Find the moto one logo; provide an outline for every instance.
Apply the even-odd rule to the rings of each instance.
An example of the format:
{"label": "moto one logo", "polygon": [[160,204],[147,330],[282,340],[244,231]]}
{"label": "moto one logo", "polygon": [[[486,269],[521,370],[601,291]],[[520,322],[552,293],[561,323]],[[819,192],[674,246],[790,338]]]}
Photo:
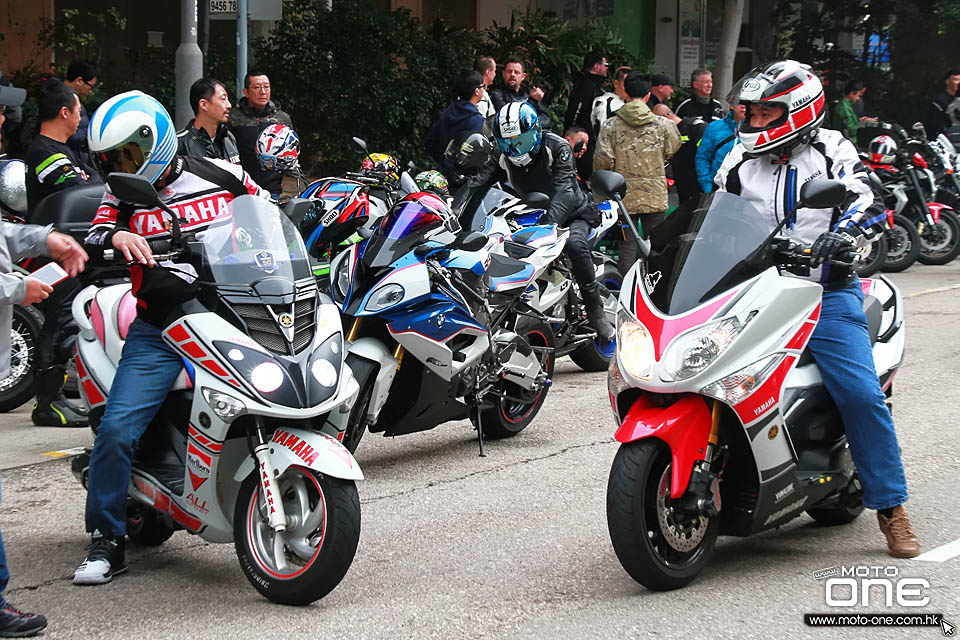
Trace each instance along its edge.
{"label": "moto one logo", "polygon": [[900,578],[898,567],[858,566],[856,567],[842,567],[840,572],[841,576],[828,578],[825,583],[825,600],[827,605],[833,607],[850,607],[855,606],[868,607],[877,597],[877,593],[883,599],[885,606],[918,607],[926,606],[930,600],[929,596],[924,595],[923,590],[930,588],[929,582],[922,578]]}

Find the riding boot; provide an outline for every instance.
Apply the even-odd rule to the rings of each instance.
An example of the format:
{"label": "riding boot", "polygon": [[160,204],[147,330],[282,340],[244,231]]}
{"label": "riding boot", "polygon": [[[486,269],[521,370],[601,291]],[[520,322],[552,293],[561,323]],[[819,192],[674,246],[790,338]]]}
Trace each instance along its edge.
{"label": "riding boot", "polygon": [[608,318],[602,300],[598,282],[595,281],[589,284],[581,286],[580,289],[581,295],[586,308],[587,316],[591,326],[595,329],[599,338],[607,342],[612,342],[616,336],[615,328]]}
{"label": "riding boot", "polygon": [[64,366],[55,366],[36,372],[36,397],[37,401],[32,413],[33,425],[40,426],[69,427],[87,427],[89,423],[87,412],[71,403],[60,394],[64,383]]}

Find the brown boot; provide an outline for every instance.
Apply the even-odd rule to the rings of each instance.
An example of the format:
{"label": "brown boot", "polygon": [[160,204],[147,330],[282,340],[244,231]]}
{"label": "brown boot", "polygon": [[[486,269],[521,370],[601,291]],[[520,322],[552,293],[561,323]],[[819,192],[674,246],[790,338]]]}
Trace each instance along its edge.
{"label": "brown boot", "polygon": [[909,518],[904,507],[900,505],[893,508],[891,517],[887,518],[878,511],[877,515],[880,528],[886,537],[889,553],[892,557],[905,558],[911,558],[920,554],[920,547],[918,539],[912,530]]}

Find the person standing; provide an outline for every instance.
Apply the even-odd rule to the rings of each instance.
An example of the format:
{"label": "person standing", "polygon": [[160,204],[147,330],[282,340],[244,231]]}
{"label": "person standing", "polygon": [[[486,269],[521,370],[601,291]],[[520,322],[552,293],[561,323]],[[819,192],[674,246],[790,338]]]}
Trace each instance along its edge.
{"label": "person standing", "polygon": [[424,145],[429,155],[439,166],[442,173],[450,185],[457,186],[462,182],[461,176],[445,153],[449,143],[462,132],[480,132],[484,124],[484,117],[477,107],[484,94],[481,73],[472,70],[461,73],[455,81],[453,89],[456,99],[448,105],[438,120],[432,124],[424,139]]}
{"label": "person standing", "polygon": [[736,103],[737,98],[732,96],[729,101],[731,106],[726,116],[721,120],[716,120],[708,124],[705,129],[696,153],[696,164],[698,179],[701,189],[705,193],[710,193],[714,190],[713,180],[724,159],[736,143],[738,128],[745,117],[746,107]]}
{"label": "person standing", "polygon": [[237,105],[229,111],[228,125],[236,140],[242,167],[253,179],[259,185],[275,196],[282,192],[283,172],[261,169],[256,144],[260,135],[269,125],[278,123],[293,128],[290,116],[282,110],[277,102],[271,99],[271,85],[268,76],[260,71],[251,71],[245,75],[243,94]]}
{"label": "person standing", "polygon": [[506,61],[502,74],[503,85],[497,86],[490,90],[490,97],[498,114],[505,104],[515,102],[528,102],[537,113],[539,122],[543,129],[552,129],[552,119],[542,103],[545,97],[544,92],[540,87],[529,88],[523,84],[527,77],[523,61],[516,57],[509,57]]}
{"label": "person standing", "polygon": [[[65,83],[56,82],[43,91],[38,100],[39,133],[26,152],[27,174],[26,181],[29,211],[33,212],[44,198],[56,192],[100,182],[99,178],[67,143],[70,138],[77,130],[81,116],[81,104],[76,91]],[[66,363],[73,354],[73,345],[78,329],[72,317],[72,302],[82,285],[75,279],[69,279],[56,287],[52,295],[41,306],[44,316],[44,322],[39,334],[36,355],[36,404],[30,417],[35,426],[82,427],[88,424],[87,412],[75,405],[62,396]]]}
{"label": "person standing", "polygon": [[[712,74],[708,69],[700,68],[692,72],[691,79],[694,95],[680,103],[675,111],[676,115],[685,120],[689,118],[698,119],[705,124],[724,118],[724,109],[720,102],[712,97],[713,83]],[[700,193],[695,164],[696,149],[700,138],[690,135],[672,161],[673,171],[680,203]]]}
{"label": "person standing", "polygon": [[89,117],[83,102],[91,93],[97,83],[97,68],[90,63],[82,61],[72,61],[67,69],[65,84],[75,90],[80,100],[80,121],[76,132],[68,139],[67,144],[85,164],[90,164],[87,137],[87,132],[89,124]]}
{"label": "person standing", "polygon": [[[681,147],[680,136],[676,126],[666,118],[653,114],[647,105],[651,84],[641,73],[633,72],[625,78],[624,86],[628,102],[601,126],[596,154],[593,161],[595,171],[603,169],[617,171],[625,177],[627,188],[624,204],[633,222],[639,219],[645,236],[664,219],[668,198],[664,165]],[[638,249],[633,232],[626,232],[620,246],[618,269],[624,276],[636,260]]]}
{"label": "person standing", "polygon": [[648,107],[652,109],[659,104],[666,104],[669,99],[673,96],[674,90],[674,86],[670,77],[665,74],[654,74],[651,78],[651,95],[648,101]]}
{"label": "person standing", "polygon": [[[568,130],[574,127],[579,127],[587,131],[594,131],[592,120],[594,101],[604,93],[603,86],[606,81],[609,64],[605,55],[597,52],[591,52],[585,55],[580,73],[575,77],[564,120],[564,131]],[[589,179],[592,169],[592,160],[595,148],[595,136],[591,136],[591,140],[585,151],[577,160],[577,167],[579,176],[584,179]]]}
{"label": "person standing", "polygon": [[227,126],[231,105],[226,89],[221,82],[212,78],[202,78],[193,83],[190,90],[190,103],[195,116],[178,135],[178,154],[184,155],[223,159],[238,165],[240,160],[236,139]]}
{"label": "person standing", "polygon": [[484,120],[484,133],[488,134],[492,132],[492,122],[496,112],[491,98],[488,92],[494,83],[496,76],[496,63],[493,57],[485,55],[480,55],[475,62],[474,70],[478,72],[482,75],[483,92],[479,102],[476,104],[477,108]]}
{"label": "person standing", "polygon": [[929,138],[933,139],[940,133],[945,133],[953,124],[947,110],[956,97],[960,97],[960,67],[948,70],[944,77],[945,90],[935,96],[930,104],[926,125],[927,134]]}
{"label": "person standing", "polygon": [[[70,275],[75,275],[82,270],[87,257],[80,245],[67,235],[52,231],[52,227],[42,227],[35,225],[21,225],[0,221],[0,379],[10,376],[10,338],[12,319],[12,305],[17,304],[29,305],[46,299],[54,288],[36,279],[11,273],[14,261],[30,256],[45,255],[53,256],[62,263]],[[4,594],[10,579],[2,536],[0,534],[0,637],[31,637],[47,627],[47,620],[43,615],[21,611],[5,600]],[[0,87],[0,107],[21,105],[26,97],[25,90],[6,85]],[[5,121],[4,109],[0,108],[0,132]]]}
{"label": "person standing", "polygon": [[616,69],[612,81],[613,91],[604,93],[595,98],[591,113],[591,136],[594,140],[598,136],[601,125],[609,118],[613,116],[617,111],[627,100],[627,96],[623,86],[625,78],[631,73],[632,69],[626,66],[622,66]]}
{"label": "person standing", "polygon": [[861,80],[853,79],[844,86],[844,97],[835,104],[833,111],[833,124],[835,129],[840,131],[846,138],[856,143],[860,120],[856,114],[854,104],[859,101],[865,86]]}

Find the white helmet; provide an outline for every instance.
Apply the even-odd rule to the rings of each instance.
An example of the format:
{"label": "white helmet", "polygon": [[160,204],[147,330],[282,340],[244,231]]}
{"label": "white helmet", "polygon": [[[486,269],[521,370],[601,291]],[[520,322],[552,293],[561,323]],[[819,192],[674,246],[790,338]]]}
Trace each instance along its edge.
{"label": "white helmet", "polygon": [[88,142],[93,160],[102,176],[112,172],[120,172],[138,174],[155,183],[171,163],[177,152],[177,139],[173,122],[164,107],[154,98],[140,91],[135,90],[113,96],[101,105],[91,117],[88,132]]}
{"label": "white helmet", "polygon": [[869,144],[870,162],[877,164],[892,164],[896,159],[898,148],[896,141],[891,136],[885,135],[880,135],[871,140]]}

